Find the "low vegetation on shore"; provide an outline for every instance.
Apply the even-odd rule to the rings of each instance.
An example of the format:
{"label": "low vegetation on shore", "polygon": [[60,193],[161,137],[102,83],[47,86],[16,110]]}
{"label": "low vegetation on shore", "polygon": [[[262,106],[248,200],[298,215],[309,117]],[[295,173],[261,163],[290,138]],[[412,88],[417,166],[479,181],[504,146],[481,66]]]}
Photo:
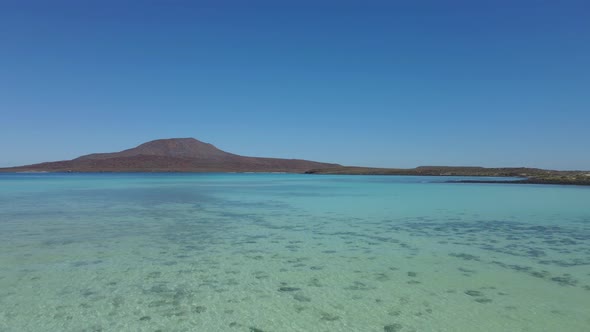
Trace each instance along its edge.
{"label": "low vegetation on shore", "polygon": [[474,167],[432,166],[423,166],[410,169],[382,168],[354,167],[345,167],[338,167],[308,170],[307,174],[331,174],[354,175],[403,175],[426,176],[465,176],[482,177],[481,179],[475,180],[458,180],[452,182],[469,183],[488,183],[507,182],[490,179],[484,177],[514,177],[523,179],[508,182],[512,183],[547,184],[572,185],[590,185],[590,171],[562,171],[520,167],[516,168],[494,168]]}

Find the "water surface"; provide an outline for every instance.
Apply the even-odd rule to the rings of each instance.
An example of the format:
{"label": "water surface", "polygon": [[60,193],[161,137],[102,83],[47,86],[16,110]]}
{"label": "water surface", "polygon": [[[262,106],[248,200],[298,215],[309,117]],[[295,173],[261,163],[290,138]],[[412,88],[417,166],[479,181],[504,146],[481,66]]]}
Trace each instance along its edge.
{"label": "water surface", "polygon": [[442,183],[450,178],[436,177],[291,175],[283,174],[0,174],[0,331],[468,331],[587,331],[590,321],[590,188],[540,185]]}

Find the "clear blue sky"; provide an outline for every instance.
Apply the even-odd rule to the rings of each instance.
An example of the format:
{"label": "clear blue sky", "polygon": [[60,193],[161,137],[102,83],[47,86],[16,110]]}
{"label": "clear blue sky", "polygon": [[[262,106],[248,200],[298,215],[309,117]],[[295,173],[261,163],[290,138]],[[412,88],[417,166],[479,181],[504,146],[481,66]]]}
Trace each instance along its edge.
{"label": "clear blue sky", "polygon": [[590,169],[590,1],[176,1],[48,1],[0,0],[0,166],[6,166],[72,158],[86,153],[119,151],[156,138],[195,137],[227,151],[245,155],[310,159],[353,165],[396,167],[439,165],[524,166],[565,169]]}

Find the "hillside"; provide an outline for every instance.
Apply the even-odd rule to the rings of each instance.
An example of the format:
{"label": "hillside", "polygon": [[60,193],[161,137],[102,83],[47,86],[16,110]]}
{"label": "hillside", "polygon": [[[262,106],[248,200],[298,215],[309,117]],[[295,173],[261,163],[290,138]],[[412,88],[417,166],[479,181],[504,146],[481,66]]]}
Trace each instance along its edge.
{"label": "hillside", "polygon": [[340,167],[340,165],[296,159],[264,158],[241,156],[223,151],[210,144],[202,142],[193,138],[174,138],[172,139],[161,139],[148,142],[127,150],[111,153],[96,153],[82,156],[72,160],[49,162],[9,168],[1,168],[0,171],[9,172],[39,172],[43,171],[52,172],[286,172],[301,173],[316,168],[325,168]]}

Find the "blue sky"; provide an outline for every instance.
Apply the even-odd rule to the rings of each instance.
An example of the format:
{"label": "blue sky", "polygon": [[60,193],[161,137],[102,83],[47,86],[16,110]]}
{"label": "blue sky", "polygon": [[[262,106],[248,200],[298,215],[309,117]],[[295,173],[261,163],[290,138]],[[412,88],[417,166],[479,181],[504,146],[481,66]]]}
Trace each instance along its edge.
{"label": "blue sky", "polygon": [[121,1],[7,1],[0,1],[0,167],[69,158],[88,153],[118,151],[156,138],[194,137],[228,151],[245,155],[310,159],[352,165],[395,167],[440,165],[525,166],[564,169],[590,169],[590,1]]}

